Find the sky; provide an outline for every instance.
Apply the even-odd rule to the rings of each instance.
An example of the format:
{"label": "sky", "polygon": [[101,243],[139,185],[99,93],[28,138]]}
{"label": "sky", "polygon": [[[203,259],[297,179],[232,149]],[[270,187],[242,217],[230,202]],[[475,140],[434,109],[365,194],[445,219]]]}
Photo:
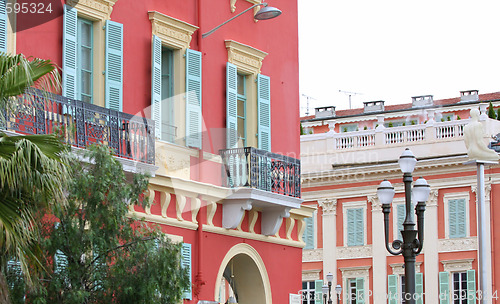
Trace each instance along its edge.
{"label": "sky", "polygon": [[417,1],[395,0],[298,0],[299,18],[299,67],[301,116],[307,111],[307,99],[304,95],[309,96],[309,115],[314,115],[314,107],[335,106],[337,110],[349,108],[349,94],[343,92],[351,92],[352,109],[362,107],[364,101],[384,100],[388,104],[410,103],[412,96],[433,95],[435,99],[458,97],[461,90],[479,90],[480,94],[500,91],[500,0],[494,0],[421,0]]}

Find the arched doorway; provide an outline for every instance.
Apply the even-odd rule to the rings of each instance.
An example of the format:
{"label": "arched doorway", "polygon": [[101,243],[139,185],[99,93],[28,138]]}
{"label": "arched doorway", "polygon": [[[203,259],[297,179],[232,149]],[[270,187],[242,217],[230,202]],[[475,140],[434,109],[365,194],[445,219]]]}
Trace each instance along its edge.
{"label": "arched doorway", "polygon": [[[239,304],[272,304],[272,298],[270,284],[266,268],[259,254],[254,248],[247,244],[242,244],[236,245],[229,250],[222,262],[218,271],[215,292],[215,299],[220,301],[220,303],[225,303],[229,296],[234,294]],[[225,291],[229,288],[229,293]]]}

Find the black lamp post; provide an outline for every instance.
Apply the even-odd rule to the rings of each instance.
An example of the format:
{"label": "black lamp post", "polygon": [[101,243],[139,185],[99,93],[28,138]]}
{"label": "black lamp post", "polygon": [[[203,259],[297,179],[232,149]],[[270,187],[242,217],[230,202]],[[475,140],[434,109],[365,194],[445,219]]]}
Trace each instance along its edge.
{"label": "black lamp post", "polygon": [[323,285],[322,287],[323,299],[323,303],[326,304],[327,304],[327,297],[328,289],[328,285]]}
{"label": "black lamp post", "polygon": [[[416,256],[422,251],[424,237],[423,232],[425,204],[430,193],[430,188],[425,179],[421,177],[416,181],[412,192],[411,185],[413,181],[412,173],[415,167],[417,161],[411,151],[407,148],[400,157],[398,162],[403,175],[403,179],[405,191],[405,198],[406,216],[403,224],[404,228],[401,232],[403,240],[393,240],[391,249],[389,242],[389,217],[391,210],[391,204],[395,193],[394,188],[389,181],[385,180],[381,183],[377,190],[377,194],[382,206],[384,217],[385,243],[387,251],[394,255],[403,254],[405,265],[405,299],[407,304],[415,304],[415,266]],[[413,195],[413,200],[417,202],[415,210],[417,217],[418,230],[415,229],[415,222],[412,210],[412,193]]]}
{"label": "black lamp post", "polygon": [[333,279],[333,275],[332,273],[328,273],[326,277],[328,282],[328,304],[332,304],[331,293],[331,288]]}
{"label": "black lamp post", "polygon": [[340,304],[340,296],[342,292],[342,288],[340,284],[336,285],[336,288],[335,288],[337,296],[337,301],[338,299],[337,303]]}

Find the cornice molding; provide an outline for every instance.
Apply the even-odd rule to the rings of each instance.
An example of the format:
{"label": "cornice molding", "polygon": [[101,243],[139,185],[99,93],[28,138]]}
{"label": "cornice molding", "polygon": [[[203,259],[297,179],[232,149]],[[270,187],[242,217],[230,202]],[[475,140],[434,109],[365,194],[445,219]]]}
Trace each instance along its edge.
{"label": "cornice molding", "polygon": [[162,40],[162,43],[176,49],[186,49],[190,47],[190,43],[192,39],[192,35],[198,28],[198,27],[155,11],[149,11],[148,14],[150,20],[152,24],[152,33],[157,36]]}
{"label": "cornice molding", "polygon": [[368,258],[372,257],[372,247],[371,245],[368,245],[364,246],[358,246],[346,247],[348,246],[342,247],[337,247],[336,252],[337,259],[349,259],[364,258]]}
{"label": "cornice molding", "polygon": [[226,40],[225,45],[228,52],[228,62],[229,62],[237,66],[237,69],[249,74],[256,75],[260,73],[262,65],[262,61],[269,54],[256,48],[231,40]]}
{"label": "cornice molding", "polygon": [[467,251],[474,251],[478,249],[478,242],[477,237],[467,237],[469,238],[446,239],[442,239],[438,240],[438,252],[446,252]]}
{"label": "cornice molding", "polygon": [[472,268],[472,263],[475,259],[462,259],[460,260],[445,260],[440,262],[443,264],[443,271],[448,272],[464,271],[471,270]]}
{"label": "cornice molding", "polygon": [[302,273],[302,281],[312,281],[319,280],[321,279],[320,274],[321,270],[303,270]]}
{"label": "cornice molding", "polygon": [[79,13],[95,19],[102,20],[109,20],[114,4],[119,0],[67,0],[66,4],[73,7],[77,9]]}
{"label": "cornice molding", "polygon": [[342,268],[338,268],[341,270],[342,274],[343,277],[348,278],[360,277],[364,277],[369,275],[369,269],[372,267],[370,266],[363,266],[359,267],[354,267]]}

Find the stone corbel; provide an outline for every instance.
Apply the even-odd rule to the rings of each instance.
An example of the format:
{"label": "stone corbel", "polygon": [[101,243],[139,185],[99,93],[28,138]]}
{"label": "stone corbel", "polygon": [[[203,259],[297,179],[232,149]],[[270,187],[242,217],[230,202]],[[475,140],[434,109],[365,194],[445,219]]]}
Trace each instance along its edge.
{"label": "stone corbel", "polygon": [[207,203],[207,222],[209,226],[214,226],[213,221],[217,208],[217,202],[208,200]]}
{"label": "stone corbel", "polygon": [[295,224],[295,219],[291,217],[288,217],[286,221],[286,237],[288,240],[292,240],[292,234]]}
{"label": "stone corbel", "polygon": [[201,200],[198,198],[191,198],[191,204],[192,222],[196,224],[198,223],[198,222],[196,218],[201,207]]}
{"label": "stone corbel", "polygon": [[258,217],[258,211],[254,210],[250,210],[249,215],[249,232],[251,233],[255,233],[255,225],[257,221]]}
{"label": "stone corbel", "polygon": [[184,209],[186,202],[186,197],[182,195],[178,194],[176,194],[176,207],[177,219],[180,221],[184,221],[183,216],[182,218],[182,213]]}
{"label": "stone corbel", "polygon": [[148,206],[145,207],[145,212],[147,215],[151,215],[151,208],[154,203],[155,195],[155,191],[153,189],[149,188],[148,191],[148,196],[147,194],[148,200]]}
{"label": "stone corbel", "polygon": [[167,217],[167,210],[170,203],[171,198],[171,194],[167,192],[163,191],[162,191],[160,195],[161,209],[161,216],[165,218]]}
{"label": "stone corbel", "polygon": [[262,219],[261,226],[262,234],[268,236],[275,235],[278,231],[282,223],[283,218],[287,218],[290,216],[290,212],[291,208],[285,207],[280,208],[275,208],[262,211]]}
{"label": "stone corbel", "polygon": [[223,228],[229,229],[233,229],[237,228],[244,216],[246,210],[252,210],[252,199],[238,199],[227,202],[227,200],[223,205],[223,215],[222,222]]}

